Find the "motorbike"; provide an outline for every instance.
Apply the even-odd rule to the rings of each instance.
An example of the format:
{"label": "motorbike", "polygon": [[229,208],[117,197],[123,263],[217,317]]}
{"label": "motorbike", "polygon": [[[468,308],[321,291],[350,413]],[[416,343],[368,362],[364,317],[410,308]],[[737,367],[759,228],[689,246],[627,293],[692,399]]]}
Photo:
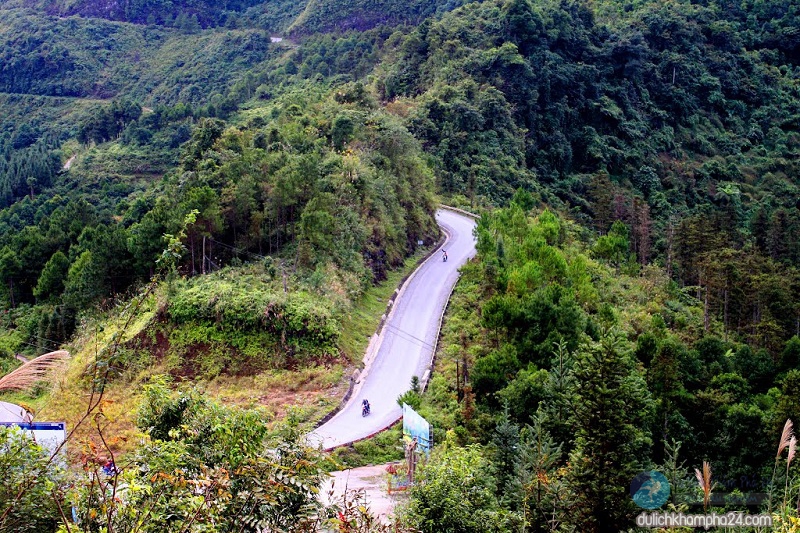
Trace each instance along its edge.
{"label": "motorbike", "polygon": [[364,417],[370,414],[370,407],[368,404],[364,404],[363,406],[362,404],[362,417]]}
{"label": "motorbike", "polygon": [[448,258],[447,254],[445,252],[443,255],[443,262],[447,262]]}

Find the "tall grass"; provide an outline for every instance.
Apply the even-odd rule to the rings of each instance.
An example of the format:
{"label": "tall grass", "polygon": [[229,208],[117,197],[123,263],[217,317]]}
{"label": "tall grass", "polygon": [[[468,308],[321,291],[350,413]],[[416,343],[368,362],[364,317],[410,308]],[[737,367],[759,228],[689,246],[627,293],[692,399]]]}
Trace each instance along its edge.
{"label": "tall grass", "polygon": [[42,355],[25,363],[21,366],[0,379],[0,392],[9,392],[13,391],[24,392],[31,392],[37,384],[42,381],[46,381],[50,376],[52,372],[59,368],[65,360],[69,358],[69,352],[62,350]]}
{"label": "tall grass", "polygon": [[712,490],[712,482],[711,478],[712,474],[710,464],[704,460],[702,472],[698,469],[694,469],[699,485],[703,492],[704,498],[703,503],[704,507],[704,511],[707,511],[710,502],[710,498]]}
{"label": "tall grass", "polygon": [[[772,503],[774,492],[775,479],[779,462],[783,452],[788,446],[790,449],[790,457],[787,462],[787,484],[788,482],[788,472],[789,464],[794,456],[796,445],[796,440],[793,434],[793,424],[791,419],[787,419],[784,425],[783,431],[782,431],[776,455],[775,463],[769,489],[768,506],[768,511],[772,512]],[[784,500],[786,499],[786,487],[785,489]],[[794,446],[791,442],[794,441]]]}

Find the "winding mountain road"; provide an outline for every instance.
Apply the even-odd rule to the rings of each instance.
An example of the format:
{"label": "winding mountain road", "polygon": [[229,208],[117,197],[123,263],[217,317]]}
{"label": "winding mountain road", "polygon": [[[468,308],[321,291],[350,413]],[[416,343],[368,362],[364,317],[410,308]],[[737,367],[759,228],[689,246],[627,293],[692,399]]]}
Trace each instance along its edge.
{"label": "winding mountain road", "polygon": [[[442,248],[447,251],[448,261],[443,263],[441,252],[437,252],[427,259],[404,284],[373,347],[374,358],[367,357],[367,363],[349,401],[335,416],[309,434],[309,442],[327,450],[363,439],[389,426],[402,417],[402,411],[396,400],[402,394],[408,390],[413,376],[423,377],[430,366],[443,312],[458,277],[458,269],[475,255],[474,220],[467,216],[444,208],[436,212],[437,221],[448,237]],[[361,402],[366,397],[371,405],[371,414],[364,418],[361,414]]]}

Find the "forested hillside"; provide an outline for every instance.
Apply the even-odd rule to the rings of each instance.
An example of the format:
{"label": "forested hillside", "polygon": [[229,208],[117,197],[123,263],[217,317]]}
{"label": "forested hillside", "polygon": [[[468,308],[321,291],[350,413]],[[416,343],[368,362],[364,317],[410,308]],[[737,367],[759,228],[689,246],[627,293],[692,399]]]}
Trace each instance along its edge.
{"label": "forested hillside", "polygon": [[205,0],[193,0],[186,2],[174,2],[162,0],[123,2],[108,2],[92,0],[80,0],[73,2],[61,0],[36,0],[25,2],[14,0],[5,0],[5,4],[11,7],[32,7],[44,14],[61,17],[77,15],[83,17],[197,30],[204,28],[221,27],[234,28],[244,25],[278,32],[285,28],[303,8],[305,1],[275,0],[262,1],[254,0],[236,0],[220,2],[213,2]]}
{"label": "forested hillside", "polygon": [[698,286],[697,296],[706,302],[706,314],[720,316],[726,330],[774,350],[798,331],[796,256],[800,234],[797,185],[800,115],[797,47],[789,6],[732,10],[715,5],[647,4],[636,10],[613,10],[611,4],[595,12],[580,4],[519,2],[479,2],[420,26],[407,37],[400,38],[380,68],[385,72],[379,84],[385,98],[404,106],[409,127],[434,158],[441,191],[466,195],[472,205],[503,203],[519,186],[535,192],[544,203],[570,206],[577,219],[605,234],[616,220],[624,222],[631,236],[629,250],[641,265],[659,261],[680,284]]}
{"label": "forested hillside", "polygon": [[[439,454],[428,472],[430,483],[414,489],[412,522],[419,526],[429,522],[455,524],[477,532],[474,515],[490,512],[499,531],[510,531],[523,522],[533,531],[561,531],[563,527],[584,531],[626,531],[639,511],[629,495],[630,480],[640,471],[653,468],[667,475],[672,492],[665,509],[702,511],[692,470],[707,461],[713,466],[717,507],[728,510],[775,510],[785,495],[782,483],[786,474],[774,474],[775,446],[787,419],[797,420],[797,358],[800,339],[793,337],[774,351],[724,339],[724,323],[704,320],[703,302],[670,280],[662,268],[649,267],[639,272],[607,252],[613,247],[626,251],[630,237],[619,224],[589,247],[584,229],[545,210],[536,212],[531,197],[518,193],[509,207],[483,216],[478,227],[478,260],[466,268],[442,337],[443,348],[436,375],[426,396],[413,400],[439,431],[433,438],[457,446]],[[486,499],[449,512],[443,500],[467,500],[473,491],[482,491]],[[457,469],[464,485],[448,476],[445,469]],[[473,463],[462,462],[462,454],[472,455]]]}
{"label": "forested hillside", "polygon": [[[410,127],[437,158],[443,189],[494,202],[509,198],[515,187],[536,181],[546,201],[555,196],[575,207],[603,233],[622,214],[630,226],[644,208],[662,230],[670,219],[704,211],[703,217],[726,216],[736,229],[751,230],[750,223],[762,209],[761,219],[780,211],[793,219],[797,146],[797,43],[787,38],[777,46],[774,33],[794,31],[786,26],[787,10],[748,10],[751,19],[731,20],[731,10],[683,3],[647,4],[638,9],[614,11],[614,18],[577,3],[531,3],[522,1],[474,3],[435,22],[422,24],[410,35],[399,40],[385,64],[381,88],[386,99],[413,97],[416,104],[409,114]],[[664,254],[670,243],[658,237],[643,255]]]}
{"label": "forested hillside", "polygon": [[448,11],[465,3],[465,0],[437,0],[433,1],[415,0],[360,0],[348,1],[326,0],[309,0],[302,12],[289,28],[289,32],[295,34],[305,34],[336,30],[367,30],[379,25],[418,24],[430,16]]}
{"label": "forested hillside", "polygon": [[[90,462],[97,449],[127,457],[126,483],[144,488],[132,499],[110,503],[90,477],[75,496],[88,530],[129,530],[135,522],[157,531],[198,531],[210,523],[233,527],[237,513],[252,513],[245,530],[372,526],[356,505],[337,514],[312,502],[321,471],[334,467],[300,443],[301,427],[335,405],[401,273],[440,237],[433,214],[438,201],[479,212],[477,258],[465,267],[445,322],[433,380],[426,392],[415,390],[402,397],[434,423],[436,449],[398,526],[429,531],[626,531],[637,511],[627,491],[634,474],[654,468],[667,474],[674,493],[668,509],[699,511],[705,506],[692,470],[710,461],[719,498],[714,509],[768,511],[785,531],[795,531],[799,491],[786,419],[800,420],[800,18],[796,0],[743,1],[367,0],[133,2],[4,0],[0,10],[0,375],[20,365],[15,355],[33,356],[66,345],[76,354],[56,389],[43,385],[1,396],[55,418],[85,421],[69,459]],[[18,530],[26,515],[38,530],[54,530],[66,478],[40,476],[30,489],[42,497],[10,505],[16,481],[0,494],[0,530]],[[398,448],[370,442],[342,454],[351,462],[396,456]],[[198,503],[192,486],[218,486],[218,498]],[[170,509],[199,519],[176,524]],[[225,407],[213,397],[262,411]]]}

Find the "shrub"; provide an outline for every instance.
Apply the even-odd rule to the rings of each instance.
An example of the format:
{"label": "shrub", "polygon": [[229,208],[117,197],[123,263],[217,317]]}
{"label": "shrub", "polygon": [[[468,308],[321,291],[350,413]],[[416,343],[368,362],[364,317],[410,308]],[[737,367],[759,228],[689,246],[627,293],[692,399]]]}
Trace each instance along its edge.
{"label": "shrub", "polygon": [[299,291],[287,293],[279,292],[258,277],[251,275],[238,276],[232,279],[223,278],[217,274],[184,282],[179,288],[169,306],[168,315],[177,324],[193,322],[202,323],[212,323],[222,329],[266,331],[280,339],[282,343],[306,350],[334,350],[339,334],[338,322],[329,304],[305,292]]}

